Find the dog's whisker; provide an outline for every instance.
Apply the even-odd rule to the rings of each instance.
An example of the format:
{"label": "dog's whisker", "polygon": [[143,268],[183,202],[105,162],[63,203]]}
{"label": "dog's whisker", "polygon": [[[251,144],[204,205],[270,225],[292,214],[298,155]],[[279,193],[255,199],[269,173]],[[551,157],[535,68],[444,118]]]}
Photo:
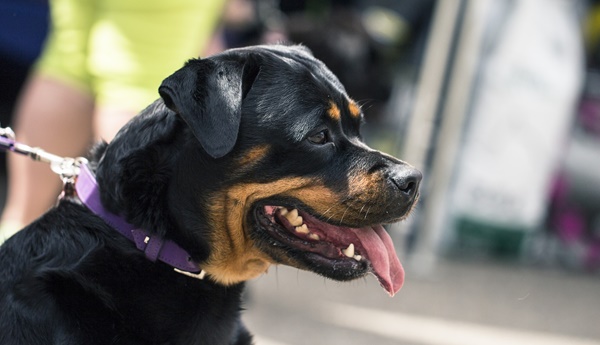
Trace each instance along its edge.
{"label": "dog's whisker", "polygon": [[327,222],[330,222],[332,218],[337,214],[335,213],[333,213],[329,218],[328,216]]}
{"label": "dog's whisker", "polygon": [[323,212],[322,216],[324,216],[329,212],[330,212],[333,207],[332,205],[331,207],[330,207],[324,212]]}
{"label": "dog's whisker", "polygon": [[366,205],[366,203],[364,204],[363,205],[359,211],[358,215],[359,217],[365,207]]}
{"label": "dog's whisker", "polygon": [[343,222],[343,220],[347,212],[350,208],[350,206],[347,206],[347,207],[342,216],[339,222],[340,226]]}

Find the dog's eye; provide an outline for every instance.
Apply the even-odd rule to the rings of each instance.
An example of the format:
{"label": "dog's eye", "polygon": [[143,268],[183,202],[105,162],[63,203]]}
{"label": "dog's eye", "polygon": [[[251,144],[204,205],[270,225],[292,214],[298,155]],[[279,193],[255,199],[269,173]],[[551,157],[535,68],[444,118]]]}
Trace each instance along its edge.
{"label": "dog's eye", "polygon": [[329,136],[327,130],[323,130],[323,131],[317,133],[313,135],[308,137],[308,139],[311,143],[321,145],[325,144],[330,141],[329,140]]}

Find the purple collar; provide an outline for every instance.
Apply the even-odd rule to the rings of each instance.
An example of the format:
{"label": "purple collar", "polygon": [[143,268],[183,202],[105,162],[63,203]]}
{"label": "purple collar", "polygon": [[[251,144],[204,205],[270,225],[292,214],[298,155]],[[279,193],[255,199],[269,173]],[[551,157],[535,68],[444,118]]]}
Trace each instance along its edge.
{"label": "purple collar", "polygon": [[191,261],[191,256],[183,249],[171,240],[166,240],[157,236],[152,236],[142,229],[139,229],[128,223],[121,217],[110,212],[104,208],[101,202],[99,190],[95,177],[86,164],[83,164],[80,168],[80,172],[76,182],[75,186],[79,199],[93,212],[121,234],[133,242],[139,250],[143,251],[148,259],[153,262],[159,260],[175,268],[177,272],[192,276],[202,280],[204,273],[195,262]]}

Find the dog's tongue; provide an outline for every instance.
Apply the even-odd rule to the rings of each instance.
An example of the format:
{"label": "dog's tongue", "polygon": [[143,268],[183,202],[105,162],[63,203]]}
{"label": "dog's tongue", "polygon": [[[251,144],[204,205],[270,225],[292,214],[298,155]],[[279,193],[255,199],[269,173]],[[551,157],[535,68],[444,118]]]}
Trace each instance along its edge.
{"label": "dog's tongue", "polygon": [[404,270],[396,254],[392,240],[381,224],[376,226],[357,229],[350,229],[357,237],[364,252],[363,254],[368,258],[371,263],[373,271],[383,288],[392,296],[399,291],[403,284],[404,280]]}

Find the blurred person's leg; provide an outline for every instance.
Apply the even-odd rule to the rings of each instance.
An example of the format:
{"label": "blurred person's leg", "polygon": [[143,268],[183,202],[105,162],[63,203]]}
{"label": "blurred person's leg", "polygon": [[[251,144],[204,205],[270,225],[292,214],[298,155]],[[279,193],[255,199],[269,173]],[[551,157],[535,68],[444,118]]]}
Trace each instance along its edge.
{"label": "blurred person's leg", "polygon": [[183,66],[186,61],[199,55],[208,44],[213,36],[224,6],[225,0],[202,1],[194,0],[102,0],[96,14],[96,21],[90,33],[89,58],[88,68],[92,78],[92,87],[96,96],[96,111],[94,122],[96,138],[110,141],[119,129],[133,116],[159,98],[158,87],[164,78]]}
{"label": "blurred person's leg", "polygon": [[[40,147],[49,152],[65,156],[75,157],[83,154],[90,143],[91,133],[91,114],[93,107],[93,101],[90,94],[48,77],[36,75],[28,83],[17,108],[14,127],[18,141],[34,147]],[[8,157],[8,186],[6,206],[3,212],[0,240],[9,236],[42,214],[55,202],[60,190],[61,182],[58,176],[52,172],[47,164],[33,161],[27,157],[11,153]]]}
{"label": "blurred person's leg", "polygon": [[[224,0],[207,2],[194,0],[105,0],[97,2],[74,0],[52,0],[53,29],[38,68],[47,78],[34,77],[22,101],[22,110],[16,113],[17,125],[15,129],[19,140],[31,145],[37,145],[50,152],[65,156],[79,156],[88,148],[92,137],[109,141],[128,120],[159,97],[157,90],[162,80],[179,68],[190,58],[197,57],[211,37],[221,13]],[[59,192],[60,181],[47,166],[19,157],[9,160],[9,193],[2,221],[0,240],[35,219],[51,206]]]}
{"label": "blurred person's leg", "polygon": [[[92,136],[92,114],[94,105],[86,65],[89,32],[94,12],[93,2],[74,0],[51,0],[51,28],[42,55],[36,64],[35,70],[25,86],[13,118],[14,128],[18,141],[34,147],[38,146],[47,151],[62,156],[78,156],[84,153],[89,146]],[[10,154],[8,158],[8,185],[6,205],[2,215],[0,230],[0,242],[39,216],[55,203],[60,190],[61,182],[58,176],[52,172],[47,164],[32,161],[26,157]]]}

